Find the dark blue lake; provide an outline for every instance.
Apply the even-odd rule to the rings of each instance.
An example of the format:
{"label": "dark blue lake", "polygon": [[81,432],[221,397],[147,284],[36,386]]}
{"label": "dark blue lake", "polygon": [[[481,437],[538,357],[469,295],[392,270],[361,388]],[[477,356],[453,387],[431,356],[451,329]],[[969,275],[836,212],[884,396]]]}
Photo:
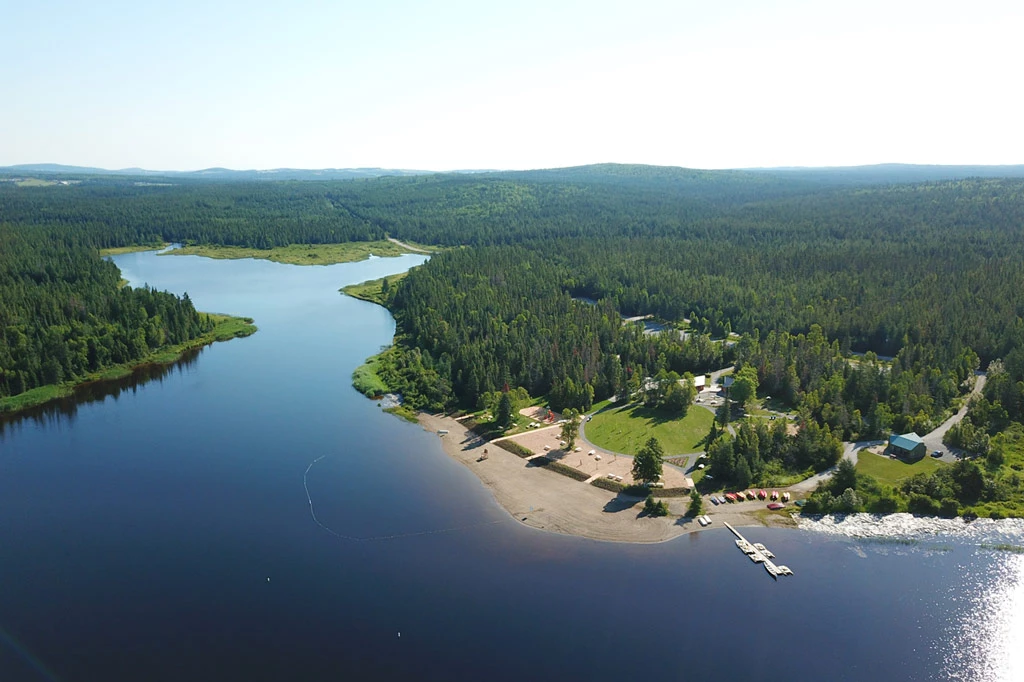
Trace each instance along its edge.
{"label": "dark blue lake", "polygon": [[[550,534],[515,523],[469,471],[443,454],[436,436],[386,414],[350,387],[351,370],[391,339],[395,325],[385,309],[339,295],[338,287],[406,270],[424,259],[413,256],[307,269],[261,261],[225,261],[146,254],[117,257],[126,279],[190,295],[200,310],[252,315],[261,329],[254,337],[214,345],[174,367],[85,392],[77,401],[4,423],[0,432],[0,681],[233,680],[573,680],[775,678],[834,680],[1024,680],[1024,556],[991,550],[971,538],[930,536],[919,542],[858,540],[811,531],[750,529],[746,537],[766,543],[797,575],[775,582],[736,551],[731,534],[720,528],[657,545],[612,544]],[[318,517],[334,534],[312,520],[307,487]]]}

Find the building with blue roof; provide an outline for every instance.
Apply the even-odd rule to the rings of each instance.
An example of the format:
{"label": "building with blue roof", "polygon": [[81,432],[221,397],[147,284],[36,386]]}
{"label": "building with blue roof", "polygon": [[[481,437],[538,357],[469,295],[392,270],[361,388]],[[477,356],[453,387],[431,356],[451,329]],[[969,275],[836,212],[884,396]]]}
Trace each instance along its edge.
{"label": "building with blue roof", "polygon": [[924,442],[920,436],[913,432],[900,435],[894,434],[890,435],[888,449],[890,453],[905,459],[917,459],[925,456],[926,452],[926,447]]}

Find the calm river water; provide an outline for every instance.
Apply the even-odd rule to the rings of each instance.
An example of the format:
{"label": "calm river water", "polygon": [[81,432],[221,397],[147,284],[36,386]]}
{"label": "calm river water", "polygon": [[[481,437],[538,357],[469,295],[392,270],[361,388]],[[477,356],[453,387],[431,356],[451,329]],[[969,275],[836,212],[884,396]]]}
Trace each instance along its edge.
{"label": "calm river water", "polygon": [[[340,286],[406,270],[424,259],[413,256],[307,269],[262,261],[219,261],[145,253],[115,259],[130,282],[190,294],[199,309],[254,316],[261,330],[250,338],[214,345],[167,371],[145,374],[1,426],[0,446],[0,681],[178,680],[573,680],[775,678],[834,680],[1024,680],[1024,556],[992,550],[971,534],[931,534],[918,541],[862,539],[813,531],[750,529],[748,539],[765,542],[797,576],[775,582],[738,552],[728,531],[716,529],[653,546],[603,543],[539,532],[513,522],[470,472],[444,455],[435,436],[388,415],[349,387],[352,369],[390,340],[395,326],[386,310],[338,294]],[[309,499],[325,527],[313,522]]]}

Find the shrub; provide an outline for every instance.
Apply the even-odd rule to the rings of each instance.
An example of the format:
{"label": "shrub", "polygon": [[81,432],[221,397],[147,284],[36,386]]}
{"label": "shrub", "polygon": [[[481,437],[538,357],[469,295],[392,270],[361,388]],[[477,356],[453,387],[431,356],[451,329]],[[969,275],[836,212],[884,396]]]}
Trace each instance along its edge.
{"label": "shrub", "polygon": [[591,484],[597,487],[616,493],[621,493],[625,490],[626,486],[622,483],[605,478],[596,478]]}
{"label": "shrub", "polygon": [[950,498],[944,498],[940,503],[939,514],[944,517],[950,518],[957,517],[959,510],[959,505],[956,499]]}
{"label": "shrub", "polygon": [[703,500],[699,493],[695,490],[693,490],[690,496],[690,504],[687,510],[687,516],[691,517],[695,517],[703,513]]}
{"label": "shrub", "polygon": [[652,494],[647,496],[644,505],[644,512],[651,516],[666,516],[668,513],[668,506],[666,502],[662,501],[656,501]]}
{"label": "shrub", "polygon": [[532,456],[535,453],[528,448],[520,444],[510,440],[502,440],[492,444],[523,458]]}
{"label": "shrub", "polygon": [[938,515],[940,508],[938,502],[925,495],[917,493],[912,493],[909,498],[908,509],[911,513],[932,516]]}
{"label": "shrub", "polygon": [[569,477],[579,481],[584,481],[588,479],[589,475],[585,473],[561,463],[553,460],[546,456],[542,456],[531,460],[528,465],[536,467],[542,467]]}
{"label": "shrub", "polygon": [[867,510],[873,513],[884,514],[890,514],[895,513],[898,509],[898,502],[894,497],[882,496],[871,501],[868,505]]}

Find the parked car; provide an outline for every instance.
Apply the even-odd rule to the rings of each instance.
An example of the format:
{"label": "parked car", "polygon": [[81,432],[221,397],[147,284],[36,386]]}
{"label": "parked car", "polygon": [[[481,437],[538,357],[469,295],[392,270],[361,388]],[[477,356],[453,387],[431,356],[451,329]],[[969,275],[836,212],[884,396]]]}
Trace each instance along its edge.
{"label": "parked car", "polygon": [[942,451],[938,450],[936,450],[931,453],[931,457],[939,458],[943,455]]}

